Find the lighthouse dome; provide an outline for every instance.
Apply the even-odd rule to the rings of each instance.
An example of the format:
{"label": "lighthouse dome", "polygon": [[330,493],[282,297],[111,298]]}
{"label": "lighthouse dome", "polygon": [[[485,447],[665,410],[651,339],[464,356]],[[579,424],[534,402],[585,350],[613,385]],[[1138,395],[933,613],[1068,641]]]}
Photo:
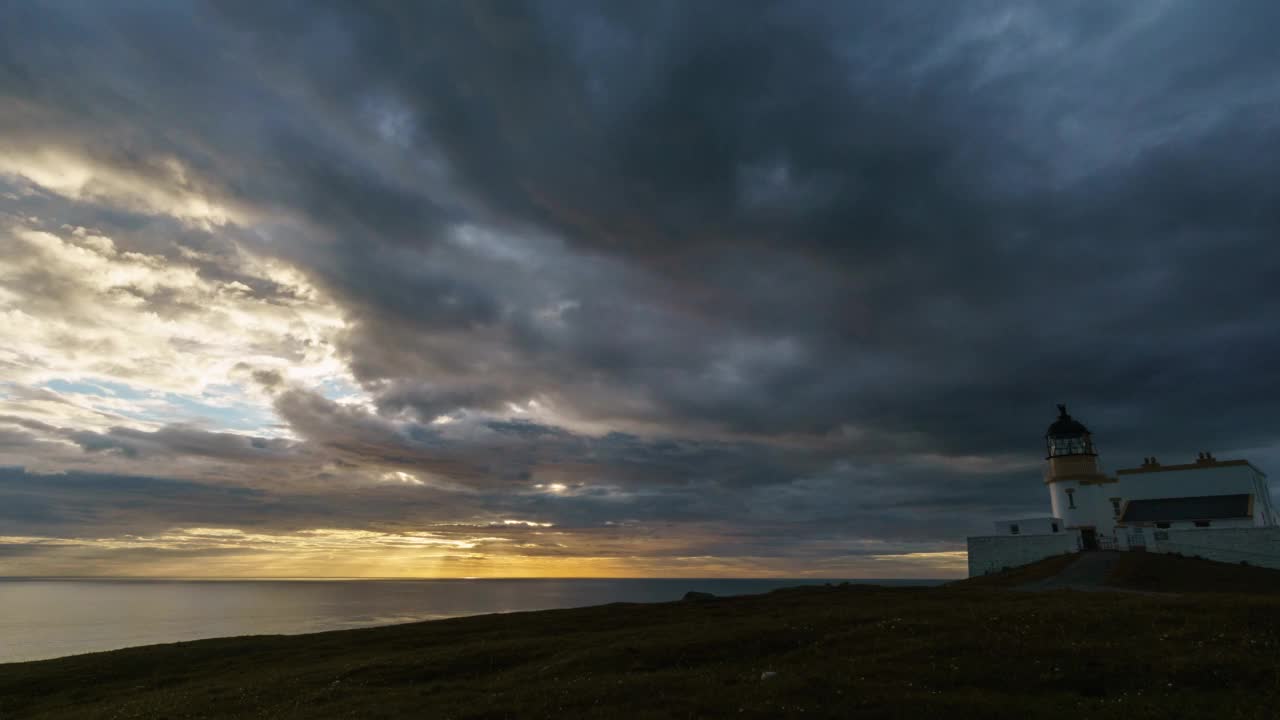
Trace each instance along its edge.
{"label": "lighthouse dome", "polygon": [[1075,419],[1068,413],[1065,405],[1058,404],[1059,416],[1049,427],[1046,433],[1046,441],[1049,458],[1073,455],[1097,455],[1092,443],[1091,434],[1085,425]]}

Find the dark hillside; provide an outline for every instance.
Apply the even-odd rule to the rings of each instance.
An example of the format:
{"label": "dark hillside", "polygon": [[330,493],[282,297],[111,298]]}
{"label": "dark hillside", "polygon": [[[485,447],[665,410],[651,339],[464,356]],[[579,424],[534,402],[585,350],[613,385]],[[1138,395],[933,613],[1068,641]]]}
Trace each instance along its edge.
{"label": "dark hillside", "polygon": [[[1096,587],[1147,592],[1184,593],[1271,593],[1280,594],[1280,570],[1211,561],[1205,559],[1155,553],[1122,552],[1118,553],[1101,553],[1095,557],[1110,556],[1109,569]],[[953,588],[1039,588],[1090,558],[1077,554],[1057,556],[999,573],[960,580],[947,584]]]}
{"label": "dark hillside", "polygon": [[1052,557],[1030,564],[1009,569],[999,573],[975,577],[949,583],[951,587],[1009,588],[1044,580],[1056,576],[1074,563],[1080,556],[1076,554],[1066,554]]}
{"label": "dark hillside", "polygon": [[0,718],[670,718],[707,717],[1010,718],[1271,718],[1280,694],[1275,658],[1280,648],[1280,597],[1254,594],[1154,595],[1132,593],[1020,592],[972,586],[915,589],[848,586],[803,588],[750,597],[487,616],[304,636],[232,638],[139,648],[0,667]]}
{"label": "dark hillside", "polygon": [[1122,553],[1107,579],[1108,585],[1129,589],[1156,592],[1201,593],[1280,593],[1280,570],[1217,562],[1203,559],[1153,553]]}

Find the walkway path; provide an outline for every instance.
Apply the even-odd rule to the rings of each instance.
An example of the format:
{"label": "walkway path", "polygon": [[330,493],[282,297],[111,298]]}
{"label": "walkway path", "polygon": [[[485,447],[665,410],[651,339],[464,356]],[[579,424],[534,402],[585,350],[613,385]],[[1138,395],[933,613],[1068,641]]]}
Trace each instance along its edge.
{"label": "walkway path", "polygon": [[1124,591],[1106,586],[1106,579],[1111,569],[1120,558],[1121,553],[1112,551],[1087,551],[1079,554],[1079,557],[1056,576],[1018,586],[1019,590],[1035,591],[1065,589],[1084,591]]}

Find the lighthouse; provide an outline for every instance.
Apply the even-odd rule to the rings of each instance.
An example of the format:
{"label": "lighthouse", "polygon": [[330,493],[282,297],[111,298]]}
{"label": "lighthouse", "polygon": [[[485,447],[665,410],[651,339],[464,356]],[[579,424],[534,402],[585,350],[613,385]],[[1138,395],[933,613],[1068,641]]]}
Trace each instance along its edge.
{"label": "lighthouse", "polygon": [[1144,457],[1141,466],[1117,469],[1111,478],[1103,473],[1091,432],[1060,403],[1056,420],[1047,428],[1044,437],[1046,454],[1043,481],[1049,490],[1052,515],[994,522],[996,535],[970,536],[967,541],[970,576],[1017,566],[1059,554],[1098,549],[1190,554],[1231,563],[1244,562],[1280,569],[1280,508],[1273,504],[1266,474],[1244,459],[1220,460],[1210,452],[1199,451],[1194,462],[1163,464],[1154,457]]}
{"label": "lighthouse", "polygon": [[1053,515],[1062,519],[1067,529],[1079,529],[1084,549],[1097,549],[1099,536],[1110,537],[1114,532],[1116,510],[1113,506],[1109,490],[1117,482],[1102,472],[1091,434],[1087,427],[1068,413],[1065,405],[1058,404],[1059,416],[1048,428],[1045,437],[1047,455],[1044,482],[1049,488]]}

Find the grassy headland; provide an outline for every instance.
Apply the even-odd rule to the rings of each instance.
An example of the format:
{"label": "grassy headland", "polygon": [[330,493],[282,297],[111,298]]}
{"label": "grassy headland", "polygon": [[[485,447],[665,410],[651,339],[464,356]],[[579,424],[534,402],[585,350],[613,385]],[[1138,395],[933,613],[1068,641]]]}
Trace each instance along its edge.
{"label": "grassy headland", "polygon": [[[0,666],[0,718],[669,718],[705,717],[1010,718],[1272,718],[1280,701],[1280,595],[1247,592],[1162,594],[1009,591],[989,579],[937,588],[807,587],[747,597],[647,605],[619,604],[581,609],[497,615],[299,636],[261,636],[180,643]],[[1188,578],[1197,563],[1179,558],[1155,558]],[[1233,567],[1229,572],[1251,574],[1263,589],[1280,573]]]}

